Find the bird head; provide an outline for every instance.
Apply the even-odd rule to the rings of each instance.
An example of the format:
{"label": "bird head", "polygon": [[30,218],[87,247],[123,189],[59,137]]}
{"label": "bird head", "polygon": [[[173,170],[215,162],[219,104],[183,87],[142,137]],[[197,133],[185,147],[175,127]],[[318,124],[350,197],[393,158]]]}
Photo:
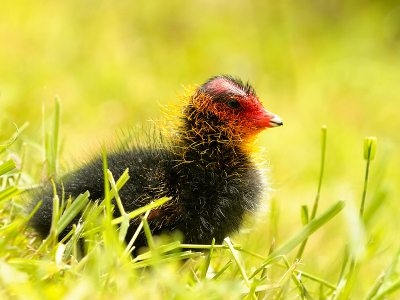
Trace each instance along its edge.
{"label": "bird head", "polygon": [[192,98],[192,104],[209,118],[214,116],[219,122],[218,130],[228,130],[234,135],[253,135],[265,129],[283,125],[282,119],[264,108],[259,99],[254,88],[248,84],[243,84],[239,79],[228,76],[216,76],[207,81],[206,83],[199,87]]}

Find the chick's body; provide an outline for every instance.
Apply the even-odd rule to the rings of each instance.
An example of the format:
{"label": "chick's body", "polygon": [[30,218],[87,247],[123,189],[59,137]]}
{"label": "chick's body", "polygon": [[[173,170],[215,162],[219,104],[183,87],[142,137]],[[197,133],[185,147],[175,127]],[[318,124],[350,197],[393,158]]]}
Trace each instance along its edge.
{"label": "chick's body", "polygon": [[[183,234],[185,243],[209,244],[214,237],[219,243],[228,235],[238,230],[246,212],[253,212],[257,210],[264,190],[264,179],[253,161],[251,151],[255,135],[266,127],[283,125],[280,119],[263,108],[251,86],[243,84],[240,80],[227,76],[216,76],[198,88],[185,98],[178,117],[179,121],[173,132],[144,146],[136,145],[107,155],[108,166],[115,178],[119,178],[128,167],[130,178],[119,192],[126,213],[134,210],[164,196],[173,197],[170,201],[152,211],[147,219],[154,235],[179,231]],[[100,156],[73,172],[65,176],[62,180],[66,197],[75,197],[89,190],[91,200],[104,198],[104,188],[103,162]],[[49,233],[51,224],[53,193],[51,186],[47,186],[35,197],[33,204],[43,199],[43,204],[33,217],[31,224],[43,237]],[[138,219],[132,219],[126,238],[127,242],[131,239],[139,223]],[[142,232],[135,242],[136,249],[148,244]],[[78,215],[59,237],[65,236],[79,219]],[[120,210],[116,206],[113,217],[120,217]]]}

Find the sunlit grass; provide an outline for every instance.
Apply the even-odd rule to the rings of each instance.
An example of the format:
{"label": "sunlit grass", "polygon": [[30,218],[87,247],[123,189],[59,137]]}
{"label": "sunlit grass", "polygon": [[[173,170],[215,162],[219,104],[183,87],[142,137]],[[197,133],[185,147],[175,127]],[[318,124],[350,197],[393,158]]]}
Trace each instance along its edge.
{"label": "sunlit grass", "polygon": [[[343,291],[342,298],[350,291],[352,299],[384,299],[386,293],[392,293],[389,298],[397,299],[400,213],[400,140],[399,129],[400,9],[397,1],[250,1],[175,1],[162,3],[147,1],[60,1],[56,2],[16,0],[4,2],[0,11],[0,108],[0,203],[1,225],[0,298],[56,299],[63,298],[130,298],[161,299],[220,298],[257,297],[281,296],[289,290],[289,300],[299,291],[292,277],[301,270],[304,286],[314,299],[332,298],[334,288]],[[102,198],[95,206],[85,208],[90,217],[68,235],[76,241],[80,236],[87,240],[82,260],[72,259],[81,254],[76,242],[65,240],[66,249],[56,241],[57,230],[52,230],[53,238],[44,245],[26,227],[27,216],[21,212],[27,201],[21,191],[34,187],[56,171],[62,175],[95,153],[100,154],[101,141],[110,139],[118,128],[127,128],[161,116],[158,103],[164,104],[174,100],[182,91],[181,84],[201,84],[209,77],[220,73],[238,76],[254,85],[265,107],[284,119],[284,127],[261,134],[259,142],[272,166],[269,208],[256,226],[230,238],[251,284],[247,286],[227,245],[215,245],[211,255],[199,255],[184,262],[171,262],[142,270],[140,266],[154,265],[149,253],[133,262],[129,256],[132,247],[105,245],[106,240],[118,242],[123,229],[108,237],[106,227],[95,216],[104,214]],[[347,206],[330,221],[285,255],[287,262],[280,256],[269,266],[251,277],[262,266],[269,255],[294,238],[310,223],[314,210],[316,219],[341,198]],[[165,250],[186,252],[196,246],[177,245],[175,241],[159,241],[155,238],[155,246],[160,252],[160,259],[180,261],[179,255],[168,258]],[[363,138],[373,135],[379,142],[375,157],[368,167],[363,155]],[[73,214],[70,199],[63,199],[55,229]],[[320,147],[320,127],[327,124],[326,152]],[[57,93],[62,100],[62,119],[59,113],[61,108],[53,99]],[[113,228],[120,227],[126,218],[112,221]],[[111,186],[105,189],[110,199],[116,196]],[[115,177],[117,190],[125,183]],[[268,274],[269,282],[256,282]],[[296,256],[302,260],[293,270]],[[321,170],[321,152],[326,154]],[[288,282],[284,290],[275,286]],[[259,285],[271,288],[258,291]],[[210,244],[195,251],[212,248]],[[163,250],[158,242],[167,245]]]}
{"label": "sunlit grass", "polygon": [[[331,274],[337,277],[337,284],[322,277],[322,270],[316,268],[311,273],[303,271],[301,260],[297,259],[291,263],[289,258],[297,247],[304,251],[308,239],[344,209],[346,203],[340,199],[320,213],[316,212],[323,179],[327,134],[323,126],[321,138],[321,169],[313,212],[308,220],[306,207],[298,208],[302,213],[304,226],[297,229],[293,235],[278,245],[273,241],[268,253],[253,252],[238,244],[233,244],[228,236],[222,245],[186,245],[166,237],[153,237],[146,219],[150,210],[166,202],[168,198],[160,199],[134,212],[124,212],[122,205],[112,208],[111,201],[114,197],[120,202],[118,191],[129,179],[129,169],[116,181],[107,169],[107,159],[103,148],[103,154],[106,184],[105,198],[89,203],[90,194],[86,192],[72,201],[63,195],[61,202],[55,194],[52,226],[48,237],[41,242],[26,226],[37,207],[28,216],[24,211],[22,201],[16,196],[26,188],[19,180],[26,169],[17,168],[9,153],[3,152],[4,163],[0,165],[0,203],[1,207],[0,252],[2,256],[0,272],[3,299],[42,299],[44,294],[49,299],[67,298],[74,294],[74,299],[98,299],[123,298],[128,295],[139,295],[144,298],[159,299],[295,299],[347,299],[351,296],[358,299],[381,299],[400,290],[400,278],[396,271],[400,250],[396,255],[391,267],[385,273],[377,275],[375,283],[369,286],[367,295],[357,295],[357,280],[361,266],[368,264],[373,255],[370,239],[362,228],[363,217],[367,199],[368,176],[371,162],[376,153],[376,138],[365,138],[364,157],[367,163],[364,187],[359,214],[352,217],[359,227],[348,241],[351,250],[343,252],[341,273]],[[148,250],[135,257],[130,256],[136,233],[128,246],[123,243],[130,218],[143,216],[137,232],[144,229],[149,245]],[[58,242],[58,235],[76,215],[83,211],[81,220],[62,241]],[[44,155],[46,162],[54,172],[57,168],[58,155]],[[42,150],[55,154],[58,147],[57,140],[53,140]],[[58,137],[60,112],[58,109],[53,127],[48,128]],[[112,209],[121,209],[121,218],[111,220]],[[305,255],[309,258],[316,254],[310,252]],[[277,213],[271,206],[270,215]],[[305,254],[298,252],[297,258]],[[339,250],[344,245],[338,245]]]}

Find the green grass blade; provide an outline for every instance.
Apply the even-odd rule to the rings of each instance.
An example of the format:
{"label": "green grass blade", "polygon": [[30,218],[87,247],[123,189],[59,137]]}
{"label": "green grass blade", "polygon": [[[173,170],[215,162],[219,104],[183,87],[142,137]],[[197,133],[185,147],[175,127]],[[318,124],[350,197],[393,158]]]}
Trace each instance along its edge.
{"label": "green grass blade", "polygon": [[115,197],[117,204],[121,214],[122,215],[126,214],[126,213],[119,195],[118,192],[118,190],[114,179],[112,174],[110,170],[107,170],[107,176],[113,192],[114,197]]}
{"label": "green grass blade", "polygon": [[366,137],[364,143],[364,157],[367,161],[366,168],[363,193],[360,209],[360,218],[363,219],[364,212],[367,192],[370,164],[371,160],[373,160],[375,155],[377,141],[375,137]]}
{"label": "green grass blade", "polygon": [[260,280],[256,278],[257,279],[254,279],[252,283],[249,291],[248,294],[247,300],[252,300],[250,299],[256,298],[256,293],[255,295],[256,289],[260,284]]}
{"label": "green grass blade", "polygon": [[22,154],[20,168],[19,168],[20,173],[18,175],[16,180],[15,181],[15,186],[18,186],[18,184],[21,178],[22,173],[24,170],[24,168],[26,160],[26,142],[23,142],[22,147]]}
{"label": "green grass blade", "polygon": [[54,168],[54,173],[57,174],[58,172],[59,157],[60,153],[59,148],[59,136],[61,120],[61,101],[58,95],[56,95],[55,100],[55,114],[53,132],[51,142],[51,144]]}
{"label": "green grass blade", "polygon": [[[162,205],[168,201],[169,201],[173,198],[165,197],[164,197],[162,198],[157,200],[151,203],[136,210],[129,213],[128,215],[129,215],[131,219],[136,217],[144,213],[148,210],[155,208]],[[112,220],[112,224],[114,225],[118,224],[122,222],[122,217],[119,217]]]}
{"label": "green grass blade", "polygon": [[308,273],[297,270],[295,272],[296,274],[300,274],[301,272],[301,276],[318,283],[327,287],[331,289],[332,290],[337,290],[337,287],[333,284],[325,280],[318,277],[312,275]]}
{"label": "green grass blade", "polygon": [[[230,248],[226,245],[216,245],[210,246],[212,245],[191,244],[181,244],[180,246],[181,248],[200,249],[212,249],[210,248],[219,249],[228,249]],[[235,244],[234,243],[233,248],[240,251],[244,249],[241,249],[242,245],[240,244]],[[250,252],[244,251],[244,252],[248,253],[252,253]],[[265,259],[264,256],[263,259]]]}
{"label": "green grass blade", "polygon": [[331,206],[309,223],[305,226],[295,235],[290,238],[279,247],[272,253],[266,259],[271,259],[280,255],[285,255],[287,254],[321,227],[329,221],[339,213],[345,206],[345,201],[339,200]]}
{"label": "green grass blade", "polygon": [[[318,186],[317,193],[313,207],[313,209],[311,214],[310,221],[314,219],[316,215],[319,203],[320,194],[322,183],[324,171],[325,163],[326,149],[327,133],[327,129],[325,125],[321,127],[321,158],[320,173]],[[302,243],[296,256],[296,259],[300,260],[303,254],[305,247],[307,243],[307,239],[302,242]],[[308,209],[304,213],[302,209],[302,219],[303,225],[307,224],[308,222]],[[304,217],[303,214],[307,214]]]}
{"label": "green grass blade", "polygon": [[[272,253],[274,251],[275,247],[275,239],[273,236],[269,250],[268,255]],[[264,278],[267,279],[268,277],[268,268],[263,268],[261,274],[260,278]],[[265,290],[258,292],[258,296],[257,294],[258,299],[264,299],[266,292]],[[253,272],[254,276],[258,273]]]}
{"label": "green grass blade", "polygon": [[125,239],[128,229],[130,221],[130,218],[128,214],[123,214],[122,216],[122,220],[119,232],[118,239],[121,242],[123,242]]}
{"label": "green grass blade", "polygon": [[[267,258],[259,268],[252,273],[249,277],[249,279],[251,279],[255,277],[258,273],[266,269],[277,262],[278,261],[282,259],[282,255],[279,255],[271,258]],[[263,277],[265,276],[260,276]]]}
{"label": "green grass blade", "polygon": [[57,226],[57,232],[62,232],[66,227],[73,219],[83,208],[87,203],[89,200],[89,193],[88,191],[83,194],[79,195],[72,203],[70,207],[66,210],[59,220]]}
{"label": "green grass blade", "polygon": [[[185,251],[185,252],[169,254],[170,255],[161,256],[157,262],[158,263],[163,263],[175,261],[179,261],[183,260],[200,256],[202,254],[201,252],[197,252]],[[154,260],[150,259],[134,263],[131,267],[132,269],[136,269],[154,265]]]}
{"label": "green grass blade", "polygon": [[[281,285],[277,284],[271,284],[267,285],[259,285],[255,288],[255,292],[263,292],[275,289],[277,289],[281,288]],[[245,294],[249,293],[249,289],[245,288],[242,291],[243,294]],[[256,299],[265,299],[259,297]]]}
{"label": "green grass blade", "polygon": [[128,230],[130,218],[128,214],[126,213],[122,203],[122,201],[119,195],[117,187],[114,179],[112,174],[110,170],[107,170],[108,179],[110,184],[117,203],[119,209],[121,214],[122,220],[119,232],[119,234],[118,238],[121,243],[124,240]]}
{"label": "green grass blade", "polygon": [[106,150],[104,142],[102,148],[103,162],[104,182],[105,201],[104,199],[106,210],[106,225],[107,227],[111,227],[112,212],[111,205],[111,201],[112,199],[110,195],[110,186],[108,178],[108,174],[107,169],[108,171],[107,157]]}
{"label": "green grass blade", "polygon": [[[117,191],[119,191],[125,184],[130,178],[129,173],[129,168],[127,168],[117,181],[116,184]],[[109,196],[112,200],[115,196],[115,193],[113,189],[112,188],[109,192]]]}
{"label": "green grass blade", "polygon": [[[282,256],[283,260],[288,270],[293,269],[291,276],[292,279],[295,284],[298,291],[298,293],[301,297],[303,300],[306,292],[306,291],[303,285],[300,281],[298,277],[293,273],[294,271],[295,272],[299,262],[297,259],[291,266],[286,256]],[[302,274],[298,274],[299,278]]]}
{"label": "green grass blade", "polygon": [[307,205],[303,205],[301,208],[301,218],[303,226],[306,226],[304,225],[308,224],[309,220],[309,214],[308,207]]}
{"label": "green grass blade", "polygon": [[47,152],[46,143],[46,139],[45,120],[45,108],[44,99],[42,99],[42,115],[41,122],[42,146],[42,161],[44,165],[46,162],[47,155],[46,150]]}
{"label": "green grass blade", "polygon": [[[56,193],[53,199],[52,219],[52,221],[50,231],[50,235],[52,240],[55,246],[56,240],[57,242],[57,237],[60,232],[60,231],[57,230],[57,225],[59,220],[60,212],[59,208],[60,206],[60,202],[59,198],[57,194]],[[55,186],[54,183],[53,181],[53,185]]]}
{"label": "green grass blade", "polygon": [[153,255],[155,254],[156,249],[153,237],[152,236],[150,228],[146,218],[142,217],[141,218],[141,219],[143,223],[143,227],[147,240],[149,248]]}
{"label": "green grass blade", "polygon": [[4,236],[0,239],[0,251],[3,251],[6,246],[17,234],[19,230],[19,226],[18,222],[14,222],[6,226],[3,226],[0,230],[0,235]]}
{"label": "green grass blade", "polygon": [[4,202],[8,200],[21,193],[23,191],[14,186],[10,186],[4,189],[5,190],[0,191],[0,203]]}
{"label": "green grass blade", "polygon": [[338,290],[338,297],[335,299],[345,300],[349,299],[352,292],[356,283],[357,277],[359,273],[359,271],[361,267],[361,262],[355,258],[353,257],[351,261],[348,274],[344,285],[342,289]]}
{"label": "green grass blade", "polygon": [[325,163],[326,150],[327,132],[327,128],[324,124],[321,129],[321,161],[320,174],[318,187],[316,199],[314,204],[313,209],[311,216],[311,220],[315,218],[317,211],[322,183],[324,171]]}
{"label": "green grass blade", "polygon": [[[281,287],[282,288],[274,292],[277,293],[277,299],[281,299],[281,298],[285,292],[286,288],[288,287],[289,279],[293,276],[297,279],[294,275],[294,273],[298,265],[298,262],[294,262],[290,267],[288,264],[288,267],[287,271],[286,271],[278,282],[277,285],[278,283]],[[300,287],[301,289],[301,285],[298,281],[298,283],[297,287],[299,288]],[[302,295],[302,294],[303,293],[299,294]],[[304,297],[302,296],[301,296],[302,298]]]}
{"label": "green grass blade", "polygon": [[[141,221],[134,234],[126,247],[124,251],[123,256],[126,257],[134,250],[134,243],[139,235],[143,227],[143,221]],[[150,211],[149,209],[145,214],[144,218],[147,219],[149,215]]]}
{"label": "green grass blade", "polygon": [[233,260],[229,260],[231,261],[227,261],[229,262],[225,264],[224,267],[222,267],[220,271],[211,279],[213,280],[217,280],[229,267],[233,264]]}
{"label": "green grass blade", "polygon": [[395,275],[399,260],[400,256],[400,247],[399,247],[392,264],[388,271],[386,272],[384,277],[382,286],[384,290],[387,286],[388,286],[394,276]]}
{"label": "green grass blade", "polygon": [[[337,299],[348,299],[353,291],[361,266],[361,260],[359,254],[360,249],[360,245],[356,245],[356,252],[353,253],[350,264],[349,271],[346,281],[341,291],[339,291]],[[366,199],[368,183],[369,176],[370,162],[374,158],[376,150],[376,138],[372,137],[366,137],[364,141],[364,159],[367,159],[366,168],[363,192],[359,215],[360,220],[363,220]],[[363,234],[361,231],[359,234],[360,241],[363,235]]]}
{"label": "green grass blade", "polygon": [[269,236],[276,239],[278,234],[278,226],[280,214],[280,209],[278,201],[275,199],[271,199],[270,205],[270,209],[269,216],[270,221]]}
{"label": "green grass blade", "polygon": [[55,167],[52,154],[51,140],[51,136],[50,133],[46,132],[45,135],[45,143],[44,141],[45,146],[45,150],[44,152],[46,156],[45,161],[46,161],[47,171],[47,176],[50,177],[50,176],[55,174]]}
{"label": "green grass blade", "polygon": [[246,272],[243,267],[240,261],[235,249],[234,249],[229,237],[228,237],[224,239],[224,241],[228,246],[238,267],[241,274],[248,288],[249,287],[250,289],[251,285],[251,284],[247,276]]}
{"label": "green grass blade", "polygon": [[400,276],[398,276],[396,280],[395,280],[384,289],[380,292],[374,297],[370,300],[378,300],[385,299],[385,297],[396,291],[400,289]]}
{"label": "green grass blade", "polygon": [[[158,254],[162,254],[176,249],[180,248],[180,242],[178,241],[174,241],[174,242],[164,245],[162,245],[156,248]],[[150,251],[144,253],[139,255],[131,261],[134,262],[149,259],[153,256],[152,252]]]}
{"label": "green grass blade", "polygon": [[[301,208],[301,218],[303,226],[307,225],[309,221],[308,208],[305,204]],[[303,241],[299,248],[298,252],[296,256],[296,260],[300,260],[303,254],[305,247],[307,243],[307,239]]]}
{"label": "green grass blade", "polygon": [[213,248],[215,244],[215,238],[213,238],[211,245],[211,247],[206,259],[206,261],[204,263],[203,270],[202,268],[201,278],[204,279],[206,278],[207,271],[208,271],[212,256],[212,255],[214,248]]}
{"label": "green grass blade", "polygon": [[386,273],[383,273],[379,276],[378,277],[373,285],[365,298],[365,300],[371,300],[378,292],[382,285],[385,274]]}
{"label": "green grass blade", "polygon": [[339,286],[343,278],[346,267],[350,258],[350,248],[348,244],[347,244],[345,248],[344,255],[344,257],[340,274],[339,273],[338,284],[337,282],[338,286]]}
{"label": "green grass blade", "polygon": [[[20,131],[16,124],[14,122],[14,124],[16,128],[16,132],[11,138],[12,140],[8,142],[7,141],[5,145],[0,145],[0,154],[2,153],[17,140],[18,136],[20,132]],[[21,128],[25,129],[29,123],[25,123]]]}
{"label": "green grass blade", "polygon": [[[134,218],[146,212],[147,211],[162,205],[163,204],[168,201],[172,198],[164,197],[153,202],[134,211],[129,213],[128,216],[129,214],[130,219]],[[97,227],[92,229],[86,232],[82,235],[84,237],[97,232],[101,231],[105,229],[104,226],[99,226]],[[122,217],[119,217],[112,220],[111,225],[116,225],[122,222],[123,221]],[[99,208],[100,212],[102,209],[100,206]]]}
{"label": "green grass blade", "polygon": [[0,165],[0,176],[1,176],[12,170],[16,168],[15,162],[11,159],[10,159],[5,162],[1,164]]}

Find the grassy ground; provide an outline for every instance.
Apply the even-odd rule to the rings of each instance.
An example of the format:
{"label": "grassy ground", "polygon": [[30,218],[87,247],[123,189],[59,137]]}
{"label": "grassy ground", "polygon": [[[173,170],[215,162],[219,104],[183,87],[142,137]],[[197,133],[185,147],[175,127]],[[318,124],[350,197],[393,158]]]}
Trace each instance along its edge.
{"label": "grassy ground", "polygon": [[[104,1],[33,2],[17,0],[4,3],[0,12],[0,35],[4,42],[0,48],[0,139],[2,146],[14,138],[16,124],[20,131],[17,141],[5,150],[1,149],[1,161],[15,160],[18,169],[2,173],[0,197],[1,212],[0,277],[2,299],[119,298],[234,299],[240,297],[272,297],[290,299],[300,292],[292,275],[301,269],[304,286],[314,299],[332,298],[334,287],[343,292],[335,296],[344,299],[351,290],[352,299],[365,299],[377,281],[381,287],[375,296],[394,288],[389,298],[398,299],[397,261],[399,244],[400,187],[399,128],[400,88],[398,83],[400,64],[400,8],[395,1],[314,2],[214,1],[176,1],[165,4],[152,2]],[[285,126],[262,134],[259,141],[272,165],[271,178],[273,190],[266,218],[231,239],[233,244],[241,244],[243,249],[214,249],[207,274],[208,259],[194,253],[195,261],[162,264],[163,250],[153,250],[153,256],[134,262],[122,255],[125,249],[115,246],[108,227],[100,234],[96,234],[87,260],[75,261],[73,240],[65,247],[50,240],[43,246],[24,226],[27,217],[20,212],[25,200],[16,193],[39,182],[42,175],[44,159],[56,166],[60,149],[59,172],[64,172],[86,157],[119,128],[125,128],[160,117],[158,102],[164,104],[174,100],[182,90],[180,84],[201,83],[216,73],[233,74],[253,83],[266,108],[283,118]],[[324,174],[315,222],[305,227],[302,206],[307,205],[310,219],[319,184],[321,152],[321,125],[327,125],[326,157]],[[363,197],[366,163],[363,154],[365,136],[376,136],[378,143],[375,157],[371,162],[363,222],[359,222],[359,213]],[[56,93],[63,99],[59,132],[54,126],[57,109],[53,100]],[[44,127],[47,134],[47,156],[42,154],[42,102],[45,103]],[[293,265],[301,243],[310,233],[300,264]],[[254,277],[249,278],[268,258],[280,258]],[[254,296],[250,290],[258,284],[265,290]],[[154,266],[145,270],[139,268],[142,260]],[[268,281],[253,280],[268,274]],[[178,259],[186,253],[178,251],[173,258]],[[307,229],[319,227],[314,233]],[[50,150],[59,144],[59,150]]]}

